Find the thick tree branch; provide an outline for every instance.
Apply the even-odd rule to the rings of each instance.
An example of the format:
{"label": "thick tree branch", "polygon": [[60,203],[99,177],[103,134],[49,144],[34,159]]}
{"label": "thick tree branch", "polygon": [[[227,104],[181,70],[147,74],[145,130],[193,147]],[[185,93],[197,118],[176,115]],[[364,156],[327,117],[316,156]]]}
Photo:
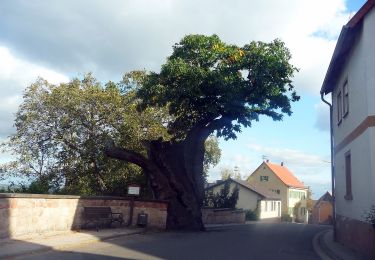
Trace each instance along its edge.
{"label": "thick tree branch", "polygon": [[124,161],[126,161],[137,165],[147,171],[152,172],[155,170],[154,166],[152,162],[142,155],[133,151],[118,147],[112,142],[107,142],[105,146],[105,154],[109,157]]}

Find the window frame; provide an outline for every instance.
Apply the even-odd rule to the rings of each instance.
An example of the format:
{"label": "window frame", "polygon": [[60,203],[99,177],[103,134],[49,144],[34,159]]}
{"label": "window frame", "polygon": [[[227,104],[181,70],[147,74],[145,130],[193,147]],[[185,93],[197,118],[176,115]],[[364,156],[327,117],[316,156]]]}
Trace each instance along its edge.
{"label": "window frame", "polygon": [[342,103],[343,101],[343,107],[342,111],[344,119],[348,114],[349,112],[349,97],[348,84],[348,80],[346,79],[343,85],[343,97]]}
{"label": "window frame", "polygon": [[342,107],[343,102],[342,98],[342,94],[341,90],[340,90],[337,95],[337,124],[340,125],[342,121],[343,115],[343,105]]}
{"label": "window frame", "polygon": [[345,197],[344,195],[345,200],[353,200],[352,185],[352,173],[351,156],[351,152],[349,151],[345,153],[345,188],[346,186]]}

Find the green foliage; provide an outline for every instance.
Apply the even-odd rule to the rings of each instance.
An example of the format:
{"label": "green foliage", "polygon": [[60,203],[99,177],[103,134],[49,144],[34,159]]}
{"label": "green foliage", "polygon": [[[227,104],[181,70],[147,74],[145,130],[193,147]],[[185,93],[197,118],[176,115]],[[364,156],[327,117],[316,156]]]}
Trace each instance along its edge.
{"label": "green foliage", "polygon": [[[135,90],[124,85],[134,84],[135,80],[131,81],[131,74],[126,75],[121,83],[117,84],[110,82],[103,86],[89,74],[81,80],[75,79],[66,84],[53,85],[44,80],[39,79],[26,90],[23,101],[16,116],[15,124],[17,131],[3,147],[18,156],[17,161],[8,164],[5,168],[8,175],[20,175],[43,182],[47,180],[54,190],[63,193],[95,195],[104,195],[108,194],[119,195],[124,194],[129,183],[137,182],[147,189],[147,181],[139,167],[115,160],[108,159],[103,152],[106,140],[111,139],[141,153],[145,151],[140,141],[161,138],[168,139],[168,135],[163,126],[164,113],[162,109],[149,109],[141,111],[137,110],[138,101],[135,97]],[[139,72],[134,74],[138,77],[143,73]]]}
{"label": "green foliage", "polygon": [[300,201],[296,203],[293,208],[293,215],[295,219],[298,219],[298,213],[301,206],[301,201]]}
{"label": "green foliage", "polygon": [[235,208],[238,200],[239,193],[239,189],[237,185],[233,188],[232,192],[231,193],[230,186],[230,181],[225,181],[223,186],[219,193],[214,194],[211,188],[207,193],[206,191],[204,203],[205,207],[222,208]]}
{"label": "green foliage", "polygon": [[[227,139],[236,138],[242,127],[250,127],[253,121],[258,121],[260,115],[266,115],[275,120],[281,120],[284,114],[291,115],[291,103],[299,99],[290,80],[298,69],[289,63],[291,56],[289,51],[279,39],[268,43],[254,42],[241,46],[227,44],[221,41],[218,36],[189,35],[173,46],[173,52],[161,68],[160,73],[140,71],[127,72],[120,83],[109,82],[104,85],[99,82],[90,74],[81,79],[74,79],[68,83],[53,85],[42,79],[36,81],[25,92],[22,103],[16,115],[15,125],[17,130],[8,143],[1,145],[4,149],[12,152],[18,159],[7,168],[7,174],[17,174],[41,181],[46,179],[53,189],[63,193],[86,194],[123,194],[128,183],[136,182],[148,188],[148,182],[140,168],[121,161],[109,159],[104,153],[104,148],[110,139],[119,147],[147,156],[149,141],[158,140],[174,142],[182,141],[195,130],[204,141],[212,133]],[[207,154],[204,160],[204,170],[207,175],[208,165],[215,165],[220,157],[220,150],[215,139],[209,139],[206,143]],[[234,192],[231,199],[225,200],[218,198],[220,205],[232,205],[237,199]]]}
{"label": "green foliage", "polygon": [[247,221],[258,221],[259,219],[259,211],[257,210],[246,210],[245,217]]}
{"label": "green foliage", "polygon": [[288,214],[282,214],[281,219],[281,221],[286,222],[292,222],[292,217]]}
{"label": "green foliage", "polygon": [[375,205],[372,205],[369,211],[364,213],[363,217],[368,223],[372,224],[375,229]]}
{"label": "green foliage", "polygon": [[[20,175],[39,182],[47,182],[49,186],[44,190],[31,186],[44,194],[48,190],[64,194],[99,195],[125,195],[128,184],[135,183],[142,185],[142,195],[151,196],[147,180],[141,168],[135,165],[108,158],[104,153],[104,146],[109,138],[119,145],[142,154],[147,154],[146,150],[142,143],[148,140],[155,140],[161,138],[167,141],[170,137],[164,125],[170,118],[165,108],[148,108],[141,111],[137,109],[140,101],[135,94],[139,81],[146,73],[137,71],[125,75],[122,81],[117,84],[110,82],[103,86],[91,74],[87,74],[82,80],[74,79],[70,82],[55,86],[40,78],[26,89],[23,101],[16,115],[15,124],[17,130],[7,143],[2,143],[2,148],[16,156],[16,161],[1,165],[0,178]],[[217,139],[213,137],[207,140],[207,150],[205,164],[205,170],[219,162],[220,154]]]}
{"label": "green foliage", "polygon": [[222,42],[217,35],[208,36],[200,35],[189,35],[173,46],[173,52],[161,69],[160,73],[149,73],[137,94],[142,99],[142,107],[163,107],[168,106],[169,113],[174,119],[168,123],[168,131],[177,139],[183,139],[191,129],[200,125],[206,125],[217,119],[223,119],[220,124],[212,125],[218,136],[222,136],[226,139],[236,138],[236,133],[241,132],[241,126],[250,127],[253,120],[259,121],[259,115],[269,116],[275,120],[281,120],[284,113],[288,115],[292,114],[290,103],[299,99],[290,80],[298,69],[288,63],[292,56],[281,40],[275,40],[270,43],[252,42],[241,47]]}
{"label": "green foliage", "polygon": [[214,136],[210,136],[205,142],[205,151],[203,165],[204,173],[205,177],[207,176],[209,168],[212,167],[216,166],[219,162],[221,157],[221,150],[219,147],[218,139]]}

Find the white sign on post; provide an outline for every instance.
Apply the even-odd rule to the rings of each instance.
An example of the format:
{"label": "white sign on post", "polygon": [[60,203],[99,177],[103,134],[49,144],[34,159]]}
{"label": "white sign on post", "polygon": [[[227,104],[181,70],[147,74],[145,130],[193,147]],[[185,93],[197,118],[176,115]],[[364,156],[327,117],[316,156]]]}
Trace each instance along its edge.
{"label": "white sign on post", "polygon": [[138,186],[128,186],[128,195],[139,195],[140,193],[140,187]]}

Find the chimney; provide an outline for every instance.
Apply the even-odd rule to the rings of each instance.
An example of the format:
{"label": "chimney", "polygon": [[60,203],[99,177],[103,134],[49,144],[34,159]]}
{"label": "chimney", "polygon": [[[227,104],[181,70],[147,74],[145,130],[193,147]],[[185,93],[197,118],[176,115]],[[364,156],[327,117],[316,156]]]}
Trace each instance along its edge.
{"label": "chimney", "polygon": [[269,160],[267,158],[266,162],[269,163]]}
{"label": "chimney", "polygon": [[284,166],[284,162],[281,162],[281,166]]}

